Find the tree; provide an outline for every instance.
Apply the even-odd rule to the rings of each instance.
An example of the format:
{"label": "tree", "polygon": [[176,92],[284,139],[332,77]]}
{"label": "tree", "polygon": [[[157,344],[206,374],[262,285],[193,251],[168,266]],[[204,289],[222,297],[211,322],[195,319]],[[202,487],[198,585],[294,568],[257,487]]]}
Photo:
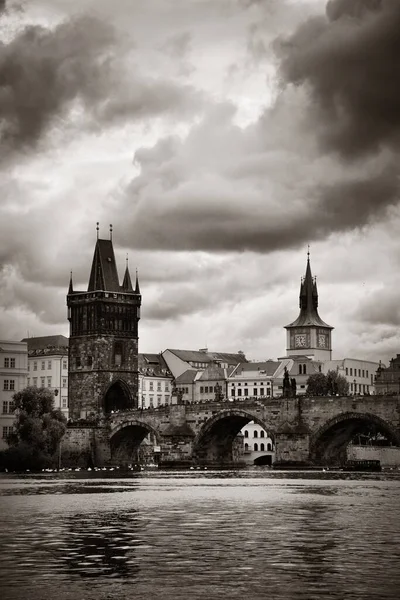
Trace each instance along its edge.
{"label": "tree", "polygon": [[323,396],[327,395],[328,391],[328,384],[326,375],[322,373],[316,373],[309,376],[307,380],[307,394],[311,396]]}
{"label": "tree", "polygon": [[297,391],[297,383],[295,378],[291,378],[290,382],[291,384],[291,388],[292,396],[295,397],[296,397]]}
{"label": "tree", "polygon": [[14,429],[14,433],[10,435],[8,440],[10,448],[1,453],[0,462],[3,466],[13,470],[38,470],[56,463],[55,455],[61,439],[65,432],[66,426],[66,420],[60,411],[54,409],[54,397],[52,392],[45,388],[28,387],[13,396],[16,418]]}
{"label": "tree", "polygon": [[339,374],[338,372],[333,370],[329,370],[326,376],[327,380],[327,389],[329,394],[332,395],[346,396],[349,392],[349,384],[344,376]]}

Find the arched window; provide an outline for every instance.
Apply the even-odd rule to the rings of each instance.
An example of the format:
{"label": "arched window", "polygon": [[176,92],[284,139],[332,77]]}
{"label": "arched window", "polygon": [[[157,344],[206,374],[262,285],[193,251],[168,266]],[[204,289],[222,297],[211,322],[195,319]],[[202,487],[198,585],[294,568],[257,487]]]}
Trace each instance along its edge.
{"label": "arched window", "polygon": [[269,443],[267,445],[267,451],[272,451],[272,445],[273,444]]}
{"label": "arched window", "polygon": [[261,443],[260,446],[260,450],[262,451],[266,450],[265,449],[264,443]]}
{"label": "arched window", "polygon": [[248,449],[248,443],[245,443],[244,448],[247,452]]}
{"label": "arched window", "polygon": [[245,438],[248,438],[249,437],[248,430],[245,430],[244,435]]}
{"label": "arched window", "polygon": [[303,364],[303,374],[306,374],[306,364]]}
{"label": "arched window", "polygon": [[258,444],[256,443],[254,443],[254,451],[258,451]]}
{"label": "arched window", "polygon": [[256,438],[258,437],[258,432],[256,429],[253,434],[253,437]]}
{"label": "arched window", "polygon": [[260,432],[260,437],[263,438],[265,437],[265,433],[262,429]]}
{"label": "arched window", "polygon": [[299,364],[298,367],[299,373],[301,376],[302,372],[302,364]]}

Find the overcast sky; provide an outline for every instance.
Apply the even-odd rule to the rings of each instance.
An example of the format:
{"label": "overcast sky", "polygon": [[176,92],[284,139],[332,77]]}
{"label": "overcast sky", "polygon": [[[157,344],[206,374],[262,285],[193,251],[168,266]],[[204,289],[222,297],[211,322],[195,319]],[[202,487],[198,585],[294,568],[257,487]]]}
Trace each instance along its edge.
{"label": "overcast sky", "polygon": [[400,351],[400,159],[400,2],[386,0],[257,0],[33,0],[0,2],[0,339],[67,333],[66,294],[72,268],[75,289],[86,289],[96,237],[96,222],[100,221],[100,237],[107,238],[110,222],[121,282],[127,253],[132,274],[139,268],[142,297],[139,351],[159,352],[167,347],[244,352],[249,359],[275,358],[286,354],[285,326],[297,317],[300,278],[305,272],[307,247],[310,243],[312,272],[317,275],[320,317],[333,327],[333,358],[352,357],[386,361]]}

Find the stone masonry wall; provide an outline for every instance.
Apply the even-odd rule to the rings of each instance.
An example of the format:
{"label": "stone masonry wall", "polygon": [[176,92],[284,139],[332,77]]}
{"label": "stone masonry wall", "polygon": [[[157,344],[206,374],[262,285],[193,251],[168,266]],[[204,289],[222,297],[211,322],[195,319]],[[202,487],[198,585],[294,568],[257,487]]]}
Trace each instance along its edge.
{"label": "stone masonry wall", "polygon": [[[85,418],[91,413],[102,414],[104,407],[104,395],[112,382],[121,379],[129,386],[132,399],[132,407],[137,406],[138,384],[138,339],[128,339],[115,336],[80,336],[70,338],[69,355],[69,374],[68,389],[70,408],[70,414],[73,419]],[[118,366],[113,364],[114,350],[115,341],[121,342],[124,349],[124,359],[122,365]],[[79,356],[82,366],[76,368],[76,360]],[[92,366],[89,366],[88,356],[92,356]]]}

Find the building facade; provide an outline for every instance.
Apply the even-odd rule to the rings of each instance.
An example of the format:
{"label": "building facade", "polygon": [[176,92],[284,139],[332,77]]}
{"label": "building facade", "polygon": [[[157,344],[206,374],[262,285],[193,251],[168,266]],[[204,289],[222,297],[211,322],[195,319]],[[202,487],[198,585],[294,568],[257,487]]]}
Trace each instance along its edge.
{"label": "building facade", "polygon": [[287,333],[287,356],[307,356],[311,357],[315,360],[331,360],[332,356],[332,340],[331,333],[333,328],[322,320],[318,313],[318,295],[316,279],[312,277],[309,254],[308,253],[305,277],[301,281],[299,301],[300,311],[299,315],[295,321],[285,326]]}
{"label": "building facade", "polygon": [[139,374],[139,396],[138,407],[146,409],[171,404],[172,402],[173,378],[172,374],[169,370],[161,354],[139,354],[138,360]]}
{"label": "building facade", "polygon": [[69,342],[68,338],[62,335],[55,335],[51,336],[32,337],[21,340],[27,344],[28,350],[28,374],[27,385],[35,387],[47,387],[54,395],[54,408],[60,410],[67,419],[69,418],[68,393],[68,348]]}
{"label": "building facade", "polygon": [[349,384],[349,393],[353,395],[373,395],[376,393],[375,382],[375,377],[379,366],[379,362],[368,361],[360,359],[348,358],[338,360],[326,361],[323,365],[323,371],[325,374],[330,370],[336,371],[346,379]]}
{"label": "building facade", "polygon": [[87,291],[77,291],[73,289],[72,276],[67,297],[68,317],[70,324],[68,392],[70,408],[70,417],[74,420],[78,419],[99,418],[116,410],[138,407],[138,324],[140,317],[141,297],[137,275],[135,288],[133,288],[127,263],[122,285],[120,285],[112,241],[112,228],[110,228],[110,240],[97,239]]}
{"label": "building facade", "polygon": [[400,396],[400,354],[397,354],[396,358],[391,359],[388,368],[381,364],[379,364],[376,372],[375,385],[376,395],[399,394]]}
{"label": "building facade", "polygon": [[23,342],[0,340],[0,405],[1,409],[0,422],[0,430],[1,434],[0,441],[0,451],[8,447],[7,440],[13,429],[15,418],[13,403],[13,395],[27,387],[28,369],[28,351],[27,344]]}
{"label": "building facade", "polygon": [[243,435],[244,453],[244,460],[247,464],[256,465],[273,465],[275,458],[275,453],[273,441],[266,431],[259,425],[253,421],[252,421],[242,428],[241,433]]}

